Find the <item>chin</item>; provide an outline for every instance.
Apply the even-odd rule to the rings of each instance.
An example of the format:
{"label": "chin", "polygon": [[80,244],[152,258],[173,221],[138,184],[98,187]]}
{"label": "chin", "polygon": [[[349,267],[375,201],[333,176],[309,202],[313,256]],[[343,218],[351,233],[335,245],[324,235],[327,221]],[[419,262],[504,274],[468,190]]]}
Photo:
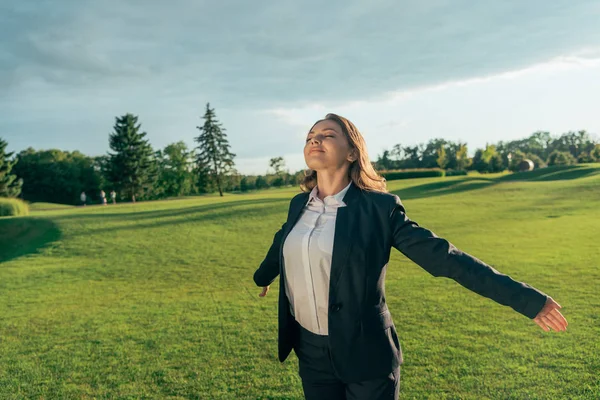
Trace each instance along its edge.
{"label": "chin", "polygon": [[317,170],[322,169],[324,168],[324,164],[323,162],[319,162],[314,160],[309,160],[311,161],[307,161],[306,164],[309,169],[317,171]]}

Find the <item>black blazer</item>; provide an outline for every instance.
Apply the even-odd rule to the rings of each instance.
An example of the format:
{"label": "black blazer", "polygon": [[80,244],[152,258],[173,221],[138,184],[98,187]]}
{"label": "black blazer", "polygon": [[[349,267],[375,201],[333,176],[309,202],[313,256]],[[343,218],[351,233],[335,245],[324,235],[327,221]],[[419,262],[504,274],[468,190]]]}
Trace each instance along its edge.
{"label": "black blazer", "polygon": [[[385,300],[384,280],[392,246],[435,277],[448,277],[474,292],[510,307],[532,320],[543,307],[548,296],[528,285],[501,273],[474,257],[461,251],[447,241],[409,219],[398,196],[394,194],[362,190],[353,183],[342,200],[347,204],[337,210],[330,279],[328,324],[329,328],[329,345],[334,368],[345,382],[358,382],[387,374],[404,362],[397,333]],[[279,274],[278,352],[281,363],[286,359],[294,346],[296,335],[287,297],[285,293],[283,261],[283,243],[300,216],[310,193],[300,193],[291,199],[287,220],[276,234],[267,255],[254,274],[254,282],[261,287],[270,285]]]}

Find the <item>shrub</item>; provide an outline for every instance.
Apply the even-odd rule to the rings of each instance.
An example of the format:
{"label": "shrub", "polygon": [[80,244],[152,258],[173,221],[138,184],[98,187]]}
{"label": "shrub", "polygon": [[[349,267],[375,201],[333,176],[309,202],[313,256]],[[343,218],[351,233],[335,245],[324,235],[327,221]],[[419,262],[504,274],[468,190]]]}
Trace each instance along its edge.
{"label": "shrub", "polygon": [[493,173],[501,172],[505,170],[504,163],[502,158],[501,155],[497,154],[493,154],[488,164],[488,172]]}
{"label": "shrub", "polygon": [[600,144],[596,144],[594,148],[591,150],[590,155],[596,162],[600,162]]}
{"label": "shrub", "polygon": [[576,163],[576,160],[571,153],[567,152],[563,152],[556,150],[549,155],[548,162],[548,166],[563,165],[571,165]]}
{"label": "shrub", "polygon": [[577,161],[579,163],[592,163],[596,161],[594,157],[589,153],[585,152],[583,152],[578,156]]}
{"label": "shrub", "polygon": [[260,175],[256,177],[255,186],[256,184],[256,189],[265,189],[269,187],[269,185],[265,177],[261,175]]}
{"label": "shrub", "polygon": [[15,198],[0,198],[0,217],[7,216],[24,216],[29,214],[29,207],[27,203],[19,199]]}

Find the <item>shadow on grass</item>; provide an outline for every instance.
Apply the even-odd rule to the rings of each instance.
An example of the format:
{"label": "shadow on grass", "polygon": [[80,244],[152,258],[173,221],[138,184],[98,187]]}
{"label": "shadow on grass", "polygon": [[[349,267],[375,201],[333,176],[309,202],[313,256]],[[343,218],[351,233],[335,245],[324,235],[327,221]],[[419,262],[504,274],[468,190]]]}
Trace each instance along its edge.
{"label": "shadow on grass", "polygon": [[394,191],[401,199],[414,199],[440,196],[453,194],[486,188],[504,182],[527,181],[548,181],[569,180],[578,179],[598,174],[600,174],[600,163],[598,167],[587,165],[561,166],[549,167],[526,172],[522,172],[503,175],[498,177],[474,176],[468,176],[461,179],[437,181]]}
{"label": "shadow on grass", "polygon": [[283,203],[289,203],[290,199],[254,199],[252,200],[230,201],[222,203],[213,203],[204,205],[176,208],[153,210],[135,211],[135,208],[130,212],[123,212],[117,208],[113,208],[110,206],[102,207],[102,211],[86,214],[76,213],[65,215],[56,216],[52,220],[70,220],[74,219],[79,220],[106,219],[131,222],[140,221],[147,219],[157,219],[173,217],[182,217],[188,214],[202,213],[227,209],[234,207],[255,205]]}
{"label": "shadow on grass", "polygon": [[492,179],[470,178],[465,179],[448,181],[439,181],[416,186],[410,187],[392,192],[404,200],[409,199],[426,198],[452,194],[453,194],[480,189],[491,186],[495,183]]}
{"label": "shadow on grass", "polygon": [[4,218],[0,219],[0,263],[9,261],[22,256],[36,253],[51,243],[60,239],[62,235],[56,224],[49,220],[40,218],[24,217],[19,218]]}
{"label": "shadow on grass", "polygon": [[569,180],[578,179],[594,175],[600,173],[600,168],[586,165],[584,166],[573,165],[571,166],[558,166],[539,169],[531,171],[515,173],[496,178],[499,182],[510,181],[516,181],[520,180],[527,181],[546,181]]}
{"label": "shadow on grass", "polygon": [[[241,218],[254,217],[263,218],[276,214],[280,214],[285,218],[289,199],[264,199],[260,200],[253,200],[241,201],[190,207],[173,210],[166,210],[149,212],[145,213],[144,218],[128,218],[129,214],[118,214],[115,216],[125,216],[119,220],[111,219],[110,222],[128,222],[130,224],[105,226],[98,229],[95,228],[91,233],[95,234],[108,232],[125,231],[130,231],[163,227],[171,225],[178,225],[198,223],[212,223],[220,220],[227,221],[236,217]],[[86,227],[81,232],[74,232],[70,235],[79,235],[85,232],[90,232]],[[255,206],[247,209],[239,209],[238,206],[254,205]],[[280,207],[274,203],[280,203],[285,207]]]}

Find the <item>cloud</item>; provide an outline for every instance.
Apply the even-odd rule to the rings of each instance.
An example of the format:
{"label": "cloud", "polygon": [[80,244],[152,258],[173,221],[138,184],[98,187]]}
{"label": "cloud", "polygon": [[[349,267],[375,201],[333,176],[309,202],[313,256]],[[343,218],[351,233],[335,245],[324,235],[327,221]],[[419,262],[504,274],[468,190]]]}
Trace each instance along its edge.
{"label": "cloud", "polygon": [[[95,1],[40,0],[35,2],[0,2],[0,101],[0,132],[8,132],[15,143],[42,146],[59,137],[58,147],[78,146],[83,151],[97,153],[104,146],[115,115],[137,112],[156,145],[185,138],[190,143],[198,117],[207,101],[215,104],[232,136],[243,157],[267,157],[275,151],[292,151],[308,120],[336,106],[365,105],[411,96],[424,90],[441,90],[448,85],[467,84],[473,79],[483,79],[544,64],[563,55],[579,62],[592,62],[600,45],[600,31],[596,28],[600,15],[600,3],[594,0],[573,2],[569,0],[481,2],[441,0],[421,3],[374,0],[368,5],[360,0],[323,2],[282,0],[269,2],[172,0],[139,2],[115,0]],[[380,122],[391,126],[409,123],[407,117]]]}
{"label": "cloud", "polygon": [[180,0],[171,3],[153,2],[138,3],[117,1],[95,2],[42,2],[38,8],[4,5],[4,37],[10,37],[3,50],[3,68],[10,73],[17,88],[36,76],[60,87],[87,85],[80,89],[125,86],[129,89],[148,84],[155,91],[170,89],[175,93],[200,92],[233,105],[366,98],[371,99],[391,90],[406,89],[521,68],[600,43],[600,32],[595,27],[600,7],[596,1],[554,1],[551,7],[544,1],[470,2],[437,1],[434,5],[400,4],[390,1],[376,1],[368,6],[357,0],[343,3],[295,2],[288,1],[267,3],[227,2],[210,3]]}

